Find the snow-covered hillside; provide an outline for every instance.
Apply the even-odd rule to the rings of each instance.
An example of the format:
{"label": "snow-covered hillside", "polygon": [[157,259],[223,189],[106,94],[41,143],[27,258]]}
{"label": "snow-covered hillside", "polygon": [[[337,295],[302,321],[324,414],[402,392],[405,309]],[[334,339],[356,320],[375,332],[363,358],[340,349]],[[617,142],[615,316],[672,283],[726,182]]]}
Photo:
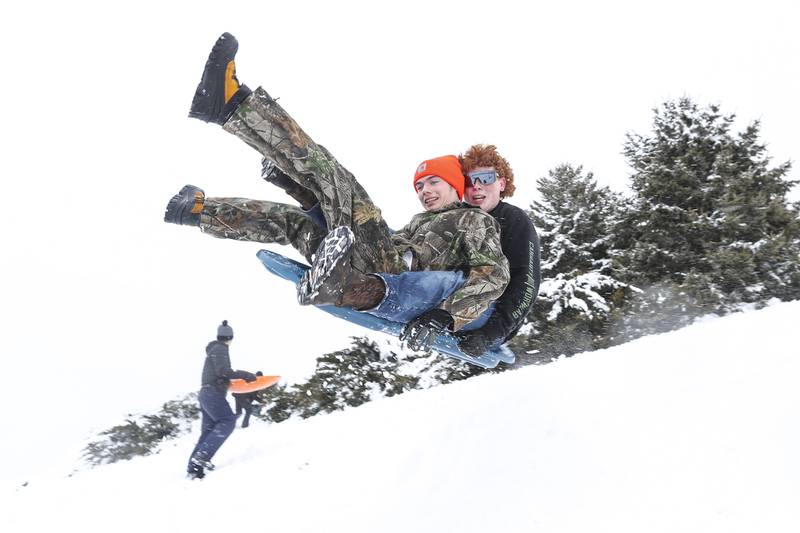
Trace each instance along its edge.
{"label": "snow-covered hillside", "polygon": [[612,349],[583,354],[547,365],[492,375],[379,401],[335,414],[272,425],[257,422],[248,430],[237,430],[216,457],[217,469],[200,482],[184,478],[184,463],[197,434],[172,442],[158,455],[84,471],[67,478],[35,480],[25,487],[3,488],[1,531],[170,531],[215,532],[233,528],[251,531],[310,532],[538,532],[793,532],[800,531],[800,365],[797,322],[800,301],[704,322],[676,332],[646,338]]}

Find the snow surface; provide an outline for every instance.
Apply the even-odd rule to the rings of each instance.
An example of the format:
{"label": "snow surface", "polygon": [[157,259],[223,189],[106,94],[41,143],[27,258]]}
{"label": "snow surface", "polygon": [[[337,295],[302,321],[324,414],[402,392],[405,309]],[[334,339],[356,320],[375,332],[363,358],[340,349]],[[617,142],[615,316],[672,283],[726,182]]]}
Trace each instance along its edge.
{"label": "snow surface", "polygon": [[237,429],[216,457],[217,469],[200,482],[185,479],[183,469],[197,433],[169,442],[160,454],[74,473],[68,477],[34,479],[26,486],[2,486],[1,531],[167,531],[218,532],[238,521],[251,531],[310,532],[523,532],[688,532],[800,532],[800,404],[797,318],[800,314],[800,301],[695,324],[680,331],[645,338],[611,349],[582,354],[543,366],[525,368],[381,400],[334,414],[270,425],[257,421],[247,430]]}

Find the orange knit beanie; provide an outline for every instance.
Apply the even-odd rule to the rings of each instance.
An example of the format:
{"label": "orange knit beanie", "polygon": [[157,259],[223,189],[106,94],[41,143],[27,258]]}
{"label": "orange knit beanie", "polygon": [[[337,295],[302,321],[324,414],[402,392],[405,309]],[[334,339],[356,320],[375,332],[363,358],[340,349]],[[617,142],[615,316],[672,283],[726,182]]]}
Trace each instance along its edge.
{"label": "orange knit beanie", "polygon": [[414,185],[419,179],[430,176],[438,176],[452,186],[457,192],[459,200],[462,199],[465,186],[465,178],[461,170],[461,166],[457,157],[452,154],[423,161],[417,168],[413,179]]}

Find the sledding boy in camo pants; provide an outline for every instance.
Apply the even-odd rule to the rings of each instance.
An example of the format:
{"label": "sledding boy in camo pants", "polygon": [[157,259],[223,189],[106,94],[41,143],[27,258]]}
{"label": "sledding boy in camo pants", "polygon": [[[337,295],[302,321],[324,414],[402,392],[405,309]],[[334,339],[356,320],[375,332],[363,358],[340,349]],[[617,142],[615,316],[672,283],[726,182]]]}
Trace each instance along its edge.
{"label": "sledding boy in camo pants", "polygon": [[[282,170],[293,182],[311,192],[319,203],[328,228],[336,228],[327,235],[302,209],[282,204],[238,198],[206,198],[201,189],[187,184],[169,203],[164,221],[200,227],[202,231],[217,237],[292,245],[308,259],[314,255],[313,267],[297,288],[300,303],[350,307],[402,322],[410,321],[407,331],[411,348],[425,347],[440,331],[457,331],[489,315],[491,303],[501,295],[509,279],[508,264],[501,250],[498,224],[488,213],[461,204],[465,180],[455,155],[426,160],[417,169],[413,183],[425,211],[413,217],[409,224],[393,234],[359,182],[323,147],[315,143],[262,87],[252,91],[236,80],[234,59],[239,43],[227,32],[219,38],[209,57],[190,110],[190,117],[218,124],[248,144]],[[430,288],[396,286],[392,275],[407,271],[441,271],[440,296],[425,294],[429,301],[417,307],[407,305],[416,288],[428,293]]]}

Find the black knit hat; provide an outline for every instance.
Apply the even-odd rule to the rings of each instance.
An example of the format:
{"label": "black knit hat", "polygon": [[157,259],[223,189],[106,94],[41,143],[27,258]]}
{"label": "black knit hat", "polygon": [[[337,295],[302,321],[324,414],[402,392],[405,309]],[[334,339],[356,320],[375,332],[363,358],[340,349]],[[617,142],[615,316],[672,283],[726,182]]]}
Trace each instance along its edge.
{"label": "black knit hat", "polygon": [[224,341],[233,339],[233,329],[228,324],[227,320],[223,320],[222,324],[218,327],[217,332],[217,340]]}

